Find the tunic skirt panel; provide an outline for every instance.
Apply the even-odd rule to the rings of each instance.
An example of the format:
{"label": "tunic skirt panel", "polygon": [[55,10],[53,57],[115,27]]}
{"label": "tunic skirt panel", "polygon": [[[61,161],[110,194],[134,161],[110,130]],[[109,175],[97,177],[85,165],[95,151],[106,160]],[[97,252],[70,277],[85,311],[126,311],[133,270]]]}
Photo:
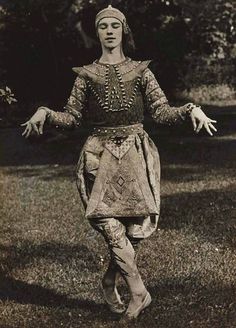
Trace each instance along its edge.
{"label": "tunic skirt panel", "polygon": [[145,238],[152,234],[156,229],[159,216],[160,206],[160,164],[158,151],[155,145],[146,132],[133,135],[134,139],[134,143],[130,143],[130,148],[125,153],[121,159],[116,157],[109,149],[109,138],[105,136],[89,136],[81,152],[76,170],[77,180],[77,185],[81,199],[84,205],[85,215],[88,219],[93,220],[100,217],[114,217],[129,220],[129,234],[136,238]]}

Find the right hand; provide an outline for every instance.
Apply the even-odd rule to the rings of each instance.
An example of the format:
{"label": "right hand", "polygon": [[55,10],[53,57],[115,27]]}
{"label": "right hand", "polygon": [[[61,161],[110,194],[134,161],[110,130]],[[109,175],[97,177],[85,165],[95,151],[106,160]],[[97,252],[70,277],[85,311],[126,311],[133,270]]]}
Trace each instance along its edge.
{"label": "right hand", "polygon": [[39,108],[36,112],[29,120],[22,124],[20,125],[22,126],[26,126],[25,130],[23,131],[22,136],[25,136],[27,139],[31,134],[35,133],[39,135],[42,135],[43,133],[43,127],[46,120],[47,114],[46,109],[45,111],[42,107],[41,109]]}

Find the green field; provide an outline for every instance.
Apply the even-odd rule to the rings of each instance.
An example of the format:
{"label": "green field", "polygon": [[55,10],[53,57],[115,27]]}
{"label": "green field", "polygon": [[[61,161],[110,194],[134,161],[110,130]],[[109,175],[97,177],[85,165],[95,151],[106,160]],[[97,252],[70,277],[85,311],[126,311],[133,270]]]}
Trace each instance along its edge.
{"label": "green field", "polygon": [[[108,255],[103,239],[91,228],[83,217],[74,178],[74,168],[78,154],[85,137],[73,132],[69,139],[65,134],[55,138],[48,131],[43,139],[24,140],[20,135],[20,129],[1,129],[0,134],[1,159],[0,178],[0,218],[1,222],[0,243],[0,328],[42,327],[53,328],[115,327],[202,328],[217,328],[236,327],[236,116],[218,117],[219,132],[214,138],[208,137],[203,133],[196,137],[189,129],[181,135],[183,129],[166,129],[152,135],[160,151],[162,166],[162,206],[160,222],[158,231],[142,243],[138,262],[141,274],[153,298],[152,304],[135,323],[120,323],[110,313],[104,303],[99,285],[108,260]],[[127,302],[127,289],[120,280],[120,290]]]}

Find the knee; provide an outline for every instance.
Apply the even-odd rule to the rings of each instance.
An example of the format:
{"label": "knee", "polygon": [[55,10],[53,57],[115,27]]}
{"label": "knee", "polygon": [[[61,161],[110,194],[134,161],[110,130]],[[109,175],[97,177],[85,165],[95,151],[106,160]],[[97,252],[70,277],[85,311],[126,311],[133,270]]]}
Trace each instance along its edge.
{"label": "knee", "polygon": [[102,234],[105,240],[111,248],[112,247],[121,247],[122,243],[126,240],[126,231],[125,227],[118,219],[112,218],[104,218],[102,219],[97,221],[93,221],[92,225],[94,229],[95,229]]}
{"label": "knee", "polygon": [[117,222],[111,222],[107,223],[104,227],[104,230],[105,238],[109,246],[112,247],[121,248],[126,239],[126,230],[123,224],[117,220],[115,221]]}

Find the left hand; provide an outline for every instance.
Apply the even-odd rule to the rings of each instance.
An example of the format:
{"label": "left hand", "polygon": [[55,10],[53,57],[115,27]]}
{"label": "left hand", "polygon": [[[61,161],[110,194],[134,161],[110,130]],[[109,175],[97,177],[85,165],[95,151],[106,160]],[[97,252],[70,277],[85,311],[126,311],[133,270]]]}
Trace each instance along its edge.
{"label": "left hand", "polygon": [[22,124],[21,125],[21,126],[25,126],[25,130],[23,131],[22,136],[25,136],[27,139],[31,134],[35,133],[39,135],[43,134],[43,127],[46,120],[47,114],[47,113],[44,107],[40,107],[32,117],[26,122]]}
{"label": "left hand", "polygon": [[195,133],[199,133],[203,126],[205,128],[209,135],[213,136],[213,135],[212,131],[217,132],[217,130],[213,124],[218,122],[215,120],[213,120],[206,116],[204,112],[201,109],[201,107],[190,103],[192,110],[190,115]]}

